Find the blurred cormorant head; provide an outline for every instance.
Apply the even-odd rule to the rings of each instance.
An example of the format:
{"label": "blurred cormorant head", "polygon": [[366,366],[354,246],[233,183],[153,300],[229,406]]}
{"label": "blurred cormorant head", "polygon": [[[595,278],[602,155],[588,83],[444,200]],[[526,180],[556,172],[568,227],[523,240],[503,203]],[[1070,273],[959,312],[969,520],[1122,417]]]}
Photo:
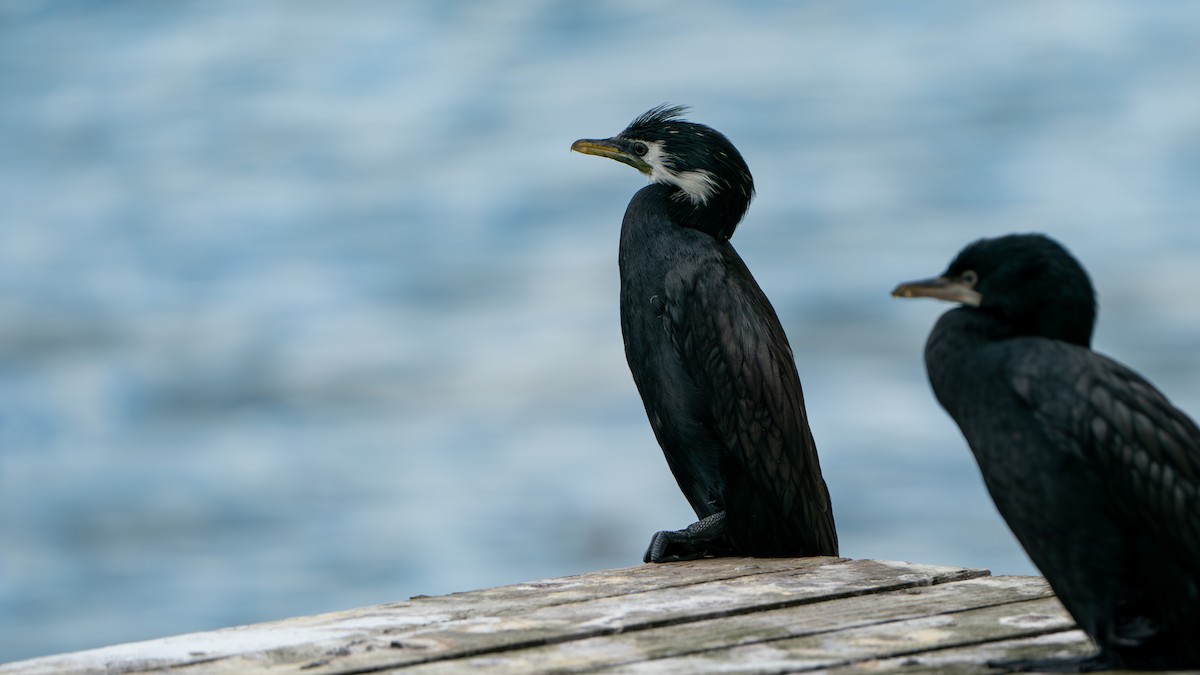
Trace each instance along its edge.
{"label": "blurred cormorant head", "polygon": [[894,297],[930,297],[960,303],[997,318],[1007,326],[1014,335],[1030,335],[1051,338],[1089,347],[1097,314],[1095,294],[1090,278],[1082,266],[1061,244],[1041,234],[1013,234],[990,239],[981,239],[965,247],[939,277],[900,284],[892,293]]}

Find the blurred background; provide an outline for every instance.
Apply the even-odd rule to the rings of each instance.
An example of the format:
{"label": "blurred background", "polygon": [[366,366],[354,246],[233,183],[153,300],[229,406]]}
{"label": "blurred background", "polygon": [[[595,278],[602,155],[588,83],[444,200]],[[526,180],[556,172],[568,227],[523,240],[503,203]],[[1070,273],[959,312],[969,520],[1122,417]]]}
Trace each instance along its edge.
{"label": "blurred background", "polygon": [[945,305],[891,300],[894,283],[939,272],[967,241],[1014,231],[1044,231],[1069,246],[1093,274],[1102,308],[1095,346],[1149,376],[1181,407],[1200,414],[1200,5],[1183,1],[818,2],[512,2],[225,0],[92,2],[9,0],[0,4],[0,661],[638,563],[651,532],[694,520],[663,462],[624,362],[618,322],[616,251],[620,217],[643,178],[624,165],[568,153],[573,139],[616,134],[637,114],[660,102],[683,103],[738,144],[755,175],[759,194],[734,242],[781,314],[794,348],[846,555],[984,567],[1001,574],[1034,572],[994,511],[957,429],[931,398],[921,359],[924,338]]}

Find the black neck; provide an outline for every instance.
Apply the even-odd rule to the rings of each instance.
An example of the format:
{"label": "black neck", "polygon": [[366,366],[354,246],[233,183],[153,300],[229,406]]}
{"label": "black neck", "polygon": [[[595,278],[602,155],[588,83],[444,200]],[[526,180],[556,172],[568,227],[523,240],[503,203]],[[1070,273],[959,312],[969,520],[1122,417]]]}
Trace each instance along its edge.
{"label": "black neck", "polygon": [[1005,308],[987,304],[987,296],[983,307],[959,307],[946,313],[939,322],[939,327],[944,323],[974,338],[986,340],[1000,340],[1023,336],[1047,338],[1090,348],[1095,316],[1086,306],[1075,303],[1059,303],[1050,311],[1045,307],[1036,308],[1036,313],[1026,308]]}
{"label": "black neck", "polygon": [[695,204],[682,190],[672,189],[668,198],[670,201],[669,212],[673,220],[682,226],[701,231],[720,240],[729,240],[748,208],[750,199],[728,185],[723,185],[704,204]]}

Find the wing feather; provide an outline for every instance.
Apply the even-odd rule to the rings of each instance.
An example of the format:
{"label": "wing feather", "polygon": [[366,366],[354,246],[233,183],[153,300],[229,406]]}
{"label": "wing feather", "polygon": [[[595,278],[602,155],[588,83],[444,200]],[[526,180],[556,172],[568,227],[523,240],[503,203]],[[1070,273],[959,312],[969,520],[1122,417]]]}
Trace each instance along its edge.
{"label": "wing feather", "polygon": [[777,510],[777,516],[795,524],[806,539],[804,550],[821,554],[837,554],[837,541],[827,489],[821,474],[817,454],[804,407],[802,391],[790,348],[772,306],[732,248],[724,256],[690,269],[688,274],[667,277],[668,311],[663,315],[667,330],[680,354],[681,361],[693,370],[693,380],[708,387],[709,421],[732,460],[743,469],[755,488]]}
{"label": "wing feather", "polygon": [[[1097,468],[1111,505],[1112,514],[1125,526],[1149,532],[1183,547],[1193,567],[1200,573],[1200,428],[1140,374],[1106,357],[1075,346],[1045,341],[1037,350],[1027,349],[1012,371],[1014,389],[1028,402],[1045,427],[1053,432],[1069,449]],[[1057,393],[1063,384],[1070,384],[1074,395],[1065,399]],[[1053,359],[1046,359],[1045,350],[1054,350]]]}

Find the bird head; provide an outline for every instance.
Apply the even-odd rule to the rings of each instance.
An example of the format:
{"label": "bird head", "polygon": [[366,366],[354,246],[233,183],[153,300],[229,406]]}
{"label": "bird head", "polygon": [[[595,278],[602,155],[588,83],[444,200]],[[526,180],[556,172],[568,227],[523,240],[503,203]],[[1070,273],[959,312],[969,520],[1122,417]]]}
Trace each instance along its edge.
{"label": "bird head", "polygon": [[753,179],[741,154],[724,135],[708,126],[686,121],[681,118],[688,108],[681,106],[668,106],[663,104],[637,117],[618,135],[605,139],[582,139],[572,143],[571,150],[614,159],[638,169],[650,182],[673,187],[671,213],[680,224],[700,230],[720,239],[728,239],[737,227],[754,194]]}
{"label": "bird head", "polygon": [[1004,323],[1013,335],[1033,335],[1060,340],[1086,347],[1090,345],[1097,312],[1094,288],[1084,268],[1061,244],[1041,234],[1015,234],[995,238],[978,240],[964,248],[941,275],[933,278],[902,283],[891,292],[894,298],[928,297],[959,303],[994,317]]}

